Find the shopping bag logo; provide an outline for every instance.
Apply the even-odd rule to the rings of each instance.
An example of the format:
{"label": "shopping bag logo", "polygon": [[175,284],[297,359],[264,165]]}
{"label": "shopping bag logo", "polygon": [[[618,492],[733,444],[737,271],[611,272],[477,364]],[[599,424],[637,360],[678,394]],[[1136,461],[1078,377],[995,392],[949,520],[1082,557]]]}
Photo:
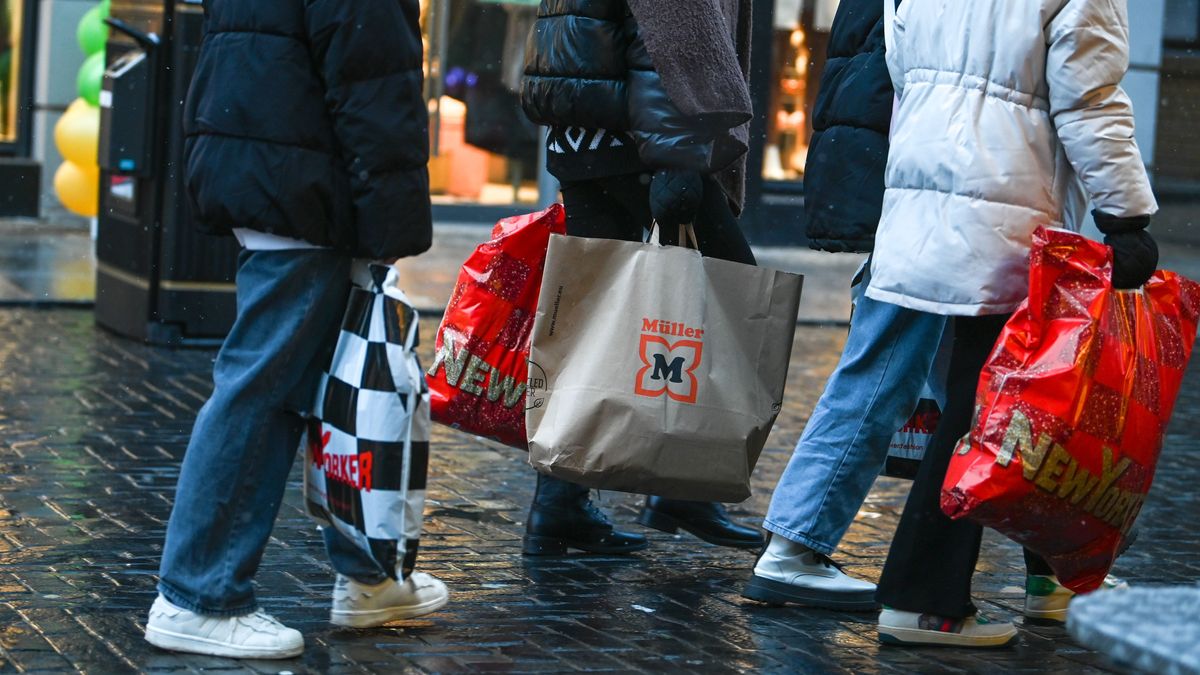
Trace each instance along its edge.
{"label": "shopping bag logo", "polygon": [[[327,483],[331,481],[356,490],[370,492],[373,487],[372,467],[373,463],[373,452],[356,450],[353,455],[332,451],[332,431],[325,429],[323,425],[315,425],[308,437],[310,460],[318,470],[324,473]],[[350,443],[356,443],[357,439],[350,438]]]}
{"label": "shopping bag logo", "polygon": [[672,342],[661,335],[646,334],[651,331],[673,335],[684,335],[697,338],[702,337],[703,331],[676,324],[645,319],[639,349],[639,354],[642,365],[637,374],[635,384],[635,393],[640,396],[649,397],[667,396],[673,400],[690,404],[696,403],[698,392],[698,381],[694,373],[701,363],[703,344],[700,339],[685,339]]}

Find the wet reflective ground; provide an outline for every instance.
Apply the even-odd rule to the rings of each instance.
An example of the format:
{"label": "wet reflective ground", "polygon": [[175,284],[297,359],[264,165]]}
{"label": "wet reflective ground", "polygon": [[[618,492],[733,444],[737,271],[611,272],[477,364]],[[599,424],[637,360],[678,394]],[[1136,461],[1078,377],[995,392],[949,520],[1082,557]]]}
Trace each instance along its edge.
{"label": "wet reflective ground", "polygon": [[[519,540],[534,478],[520,453],[439,428],[436,433],[421,567],[450,583],[453,603],[432,617],[373,631],[336,630],[326,620],[333,578],[314,527],[301,511],[298,470],[257,579],[264,608],[305,632],[309,646],[302,659],[273,663],[172,655],[147,646],[140,638],[146,611],[154,596],[155,574],[179,463],[195,412],[208,393],[212,352],[151,349],[96,330],[87,311],[0,309],[0,653],[0,672],[254,671],[259,672],[555,672],[580,670],[695,672],[1085,672],[1106,667],[1099,657],[1071,643],[1062,629],[1026,627],[1018,647],[999,651],[907,650],[877,646],[871,616],[812,610],[769,608],[743,601],[738,594],[754,556],[652,531],[652,549],[628,558],[585,556],[532,560],[519,556]],[[1193,373],[1184,390],[1155,488],[1142,516],[1143,535],[1116,570],[1137,585],[1200,580],[1200,538],[1193,522],[1200,511],[1200,426],[1192,423],[1200,411],[1200,374]],[[757,522],[825,378],[835,362],[845,331],[834,328],[803,328],[798,332],[786,406],[757,471],[756,496],[733,510],[738,517]],[[905,482],[881,479],[837,557],[855,574],[876,578],[904,496]],[[1020,606],[1023,571],[1018,548],[990,534],[975,585],[986,611],[1004,616]],[[637,498],[605,492],[601,501],[617,520],[636,530]]]}
{"label": "wet reflective ground", "polygon": [[32,221],[0,221],[0,302],[80,302],[93,300],[95,295],[95,270],[92,241],[88,232],[79,228]]}

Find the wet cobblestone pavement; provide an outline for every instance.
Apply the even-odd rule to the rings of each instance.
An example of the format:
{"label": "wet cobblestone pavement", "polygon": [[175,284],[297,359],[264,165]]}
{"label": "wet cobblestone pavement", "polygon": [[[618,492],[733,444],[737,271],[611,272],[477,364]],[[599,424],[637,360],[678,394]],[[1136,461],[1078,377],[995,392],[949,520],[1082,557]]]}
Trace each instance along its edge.
{"label": "wet cobblestone pavement", "polygon": [[[0,672],[259,672],[263,673],[649,671],[684,672],[1086,672],[1112,668],[1103,659],[1071,642],[1063,629],[1025,626],[1018,647],[996,651],[904,650],[876,645],[873,616],[791,608],[767,608],[739,597],[753,554],[714,547],[691,538],[651,532],[652,549],[628,558],[588,556],[527,560],[519,556],[519,541],[534,478],[520,453],[439,428],[435,433],[426,529],[420,566],[450,584],[452,604],[438,614],[375,631],[336,630],[326,621],[333,578],[315,528],[301,511],[298,467],[258,578],[261,602],[268,611],[305,633],[309,647],[301,659],[278,662],[245,662],[170,654],[151,647],[141,639],[178,469],[194,414],[209,392],[212,352],[154,350],[96,330],[86,310],[0,310]],[[1155,488],[1141,516],[1142,534],[1115,571],[1137,585],[1193,583],[1200,578],[1200,543],[1194,522],[1200,503],[1195,487],[1200,475],[1200,374],[1193,372],[1185,384]],[[801,328],[797,335],[786,406],[757,471],[755,497],[733,509],[735,516],[757,522],[825,378],[836,361],[845,329]],[[852,573],[876,579],[906,490],[906,482],[881,479],[838,555]],[[1020,608],[1023,568],[1018,547],[989,533],[976,579],[976,593],[991,614],[1008,615]],[[606,492],[601,501],[620,523],[636,530],[637,498]]]}

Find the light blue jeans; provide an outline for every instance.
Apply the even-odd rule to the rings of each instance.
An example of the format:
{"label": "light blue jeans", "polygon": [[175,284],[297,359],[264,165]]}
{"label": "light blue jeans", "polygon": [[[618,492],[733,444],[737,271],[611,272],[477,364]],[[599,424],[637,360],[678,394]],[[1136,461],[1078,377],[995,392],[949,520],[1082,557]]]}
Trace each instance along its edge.
{"label": "light blue jeans", "polygon": [[[214,391],[198,415],[182,466],[160,567],[160,592],[174,605],[202,614],[221,616],[244,615],[257,609],[252,582],[276,519],[303,428],[301,417],[289,411],[308,409],[336,341],[349,293],[350,259],[328,250],[242,251],[237,276],[237,318],[214,363]],[[331,528],[324,528],[326,544],[334,569],[364,583],[378,583],[388,577],[381,567]]]}
{"label": "light blue jeans", "polygon": [[869,263],[852,291],[857,299],[845,348],[775,490],[763,528],[827,555],[832,553],[854,519],[884,463],[891,438],[914,411],[947,325],[946,317],[912,310],[867,298],[864,293],[869,281]]}

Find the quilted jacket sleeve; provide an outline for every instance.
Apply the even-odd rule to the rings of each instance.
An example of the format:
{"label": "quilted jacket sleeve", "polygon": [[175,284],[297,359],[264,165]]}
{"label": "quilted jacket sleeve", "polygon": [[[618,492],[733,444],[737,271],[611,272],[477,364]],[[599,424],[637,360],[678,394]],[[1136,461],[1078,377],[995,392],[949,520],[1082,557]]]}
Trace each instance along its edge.
{"label": "quilted jacket sleeve", "polygon": [[542,0],[534,28],[530,35],[521,94],[522,106],[528,118],[536,124],[551,126],[574,126],[620,131],[627,130],[629,124],[626,113],[625,55],[629,37],[623,26],[628,12],[623,2],[616,0]]}
{"label": "quilted jacket sleeve", "polygon": [[688,170],[708,174],[719,172],[733,164],[747,149],[730,137],[728,123],[722,120],[715,120],[711,123],[696,117],[685,116],[671,100],[639,34],[636,22],[630,18],[627,29],[631,35],[627,59],[629,64],[627,79],[630,132],[637,144],[639,155],[644,163],[651,168]]}
{"label": "quilted jacket sleeve", "polygon": [[428,190],[428,119],[422,96],[422,57],[417,0],[306,0],[306,20],[312,57],[324,85],[326,104],[350,181],[358,237],[357,254],[370,257],[391,257],[419,253],[428,247],[431,236]]}
{"label": "quilted jacket sleeve", "polygon": [[1126,0],[1067,0],[1047,27],[1048,53],[1046,69],[1052,118],[1068,158],[1098,210],[1119,217],[1149,215],[1158,210],[1134,135],[1134,118],[1130,100],[1119,84],[1127,69],[1129,57]]}

